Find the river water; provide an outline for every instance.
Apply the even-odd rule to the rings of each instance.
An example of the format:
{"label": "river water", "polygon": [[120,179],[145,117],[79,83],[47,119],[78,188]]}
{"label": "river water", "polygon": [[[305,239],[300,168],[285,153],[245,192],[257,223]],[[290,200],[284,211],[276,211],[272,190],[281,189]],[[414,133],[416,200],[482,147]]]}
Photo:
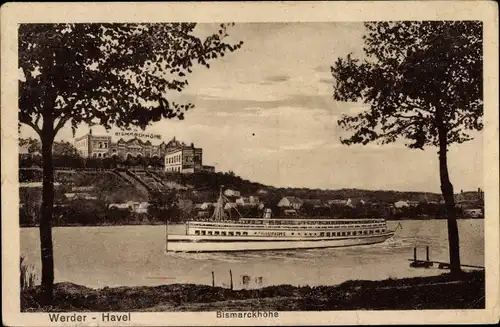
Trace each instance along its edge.
{"label": "river water", "polygon": [[[444,272],[436,268],[424,269],[410,268],[407,259],[413,258],[413,248],[418,246],[418,257],[425,260],[425,246],[430,246],[430,260],[449,262],[446,220],[411,221],[400,221],[401,227],[394,237],[381,244],[353,247],[324,249],[195,254],[171,253],[165,254],[165,226],[153,226],[55,227],[53,231],[56,282],[70,282],[96,288],[108,286],[156,285],[170,283],[194,283],[211,285],[213,270],[216,286],[229,286],[229,270],[232,270],[234,288],[249,288],[280,284],[303,285],[332,285],[355,279],[376,280],[394,278],[437,275]],[[484,220],[459,220],[461,260],[463,264],[484,266]],[[21,228],[21,255],[40,272],[40,250],[38,228]],[[183,226],[169,226],[170,233],[183,232]],[[389,221],[389,227],[395,229],[399,222]]]}

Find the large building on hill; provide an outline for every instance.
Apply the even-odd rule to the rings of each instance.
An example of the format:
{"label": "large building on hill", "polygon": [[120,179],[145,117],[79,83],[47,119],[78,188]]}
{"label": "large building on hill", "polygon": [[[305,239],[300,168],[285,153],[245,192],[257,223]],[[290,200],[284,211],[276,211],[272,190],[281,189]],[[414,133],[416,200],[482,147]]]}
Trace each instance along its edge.
{"label": "large building on hill", "polygon": [[164,162],[165,172],[191,173],[204,172],[215,172],[215,167],[211,166],[204,166],[202,163],[203,152],[201,148],[195,148],[193,143],[189,146],[187,146],[183,143],[178,145],[178,147],[171,149],[170,147],[167,151],[164,158]]}
{"label": "large building on hill", "polygon": [[103,135],[93,135],[91,130],[89,133],[81,137],[75,139],[74,144],[76,149],[83,157],[90,158],[103,158],[116,157],[121,159],[134,158],[164,158],[165,172],[193,173],[202,171],[215,172],[215,166],[202,166],[202,158],[203,152],[201,148],[196,148],[192,142],[189,146],[182,142],[178,141],[175,137],[167,143],[163,142],[157,145],[153,145],[150,140],[144,141],[137,137],[127,140],[121,138],[116,142],[112,141],[111,136]]}
{"label": "large building on hill", "polygon": [[124,159],[130,157],[157,157],[159,158],[164,157],[168,150],[178,148],[179,142],[175,140],[175,137],[168,143],[163,142],[158,145],[153,145],[150,140],[144,141],[136,137],[128,140],[121,138],[116,142],[112,141],[111,136],[107,135],[93,135],[91,130],[89,133],[79,138],[75,139],[74,144],[79,153],[84,157],[103,158],[111,157],[115,156]]}

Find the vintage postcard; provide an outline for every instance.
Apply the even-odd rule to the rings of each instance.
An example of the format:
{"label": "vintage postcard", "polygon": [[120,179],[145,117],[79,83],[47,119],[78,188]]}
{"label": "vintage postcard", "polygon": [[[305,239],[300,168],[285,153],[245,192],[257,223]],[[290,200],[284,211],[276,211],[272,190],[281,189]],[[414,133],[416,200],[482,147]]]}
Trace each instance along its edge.
{"label": "vintage postcard", "polygon": [[9,3],[1,7],[2,318],[6,326],[132,326],[327,325],[494,323],[499,320],[498,9],[496,2],[480,1],[360,2],[102,3]]}

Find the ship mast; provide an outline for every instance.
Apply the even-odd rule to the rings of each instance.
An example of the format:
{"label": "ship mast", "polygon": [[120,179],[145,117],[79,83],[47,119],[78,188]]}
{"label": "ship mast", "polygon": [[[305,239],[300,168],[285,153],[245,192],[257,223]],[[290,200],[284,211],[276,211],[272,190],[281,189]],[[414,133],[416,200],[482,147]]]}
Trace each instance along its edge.
{"label": "ship mast", "polygon": [[212,220],[219,222],[225,220],[224,203],[224,201],[222,191],[222,186],[220,189],[220,194],[212,216]]}

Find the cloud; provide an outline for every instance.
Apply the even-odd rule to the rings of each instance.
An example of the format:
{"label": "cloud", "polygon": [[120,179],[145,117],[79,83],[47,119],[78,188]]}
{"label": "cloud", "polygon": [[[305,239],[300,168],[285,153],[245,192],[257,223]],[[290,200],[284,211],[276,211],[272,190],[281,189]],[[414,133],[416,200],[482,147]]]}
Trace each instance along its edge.
{"label": "cloud", "polygon": [[[281,98],[268,98],[260,99],[240,98],[223,95],[218,96],[208,95],[202,95],[198,96],[190,94],[183,94],[180,102],[187,103],[193,103],[196,108],[192,111],[208,110],[212,112],[226,112],[238,114],[247,111],[269,109],[281,107],[299,107],[304,109],[304,114],[310,109],[320,109],[337,114],[346,108],[347,104],[334,101],[330,94],[324,95],[310,95],[302,94],[282,95]],[[186,114],[187,118],[191,111]]]}
{"label": "cloud", "polygon": [[323,146],[326,142],[327,141],[321,140],[317,140],[315,141],[308,142],[304,143],[300,143],[291,145],[285,145],[280,147],[280,149],[285,150],[311,150],[319,148]]}
{"label": "cloud", "polygon": [[266,82],[273,82],[271,83],[277,82],[275,83],[285,82],[289,80],[290,78],[290,76],[286,75],[270,75],[272,76],[268,76],[263,80]]}
{"label": "cloud", "polygon": [[334,85],[335,79],[333,78],[320,78],[319,81],[321,83],[326,84],[330,86]]}
{"label": "cloud", "polygon": [[331,65],[319,65],[313,68],[315,72],[324,73],[331,73]]}

